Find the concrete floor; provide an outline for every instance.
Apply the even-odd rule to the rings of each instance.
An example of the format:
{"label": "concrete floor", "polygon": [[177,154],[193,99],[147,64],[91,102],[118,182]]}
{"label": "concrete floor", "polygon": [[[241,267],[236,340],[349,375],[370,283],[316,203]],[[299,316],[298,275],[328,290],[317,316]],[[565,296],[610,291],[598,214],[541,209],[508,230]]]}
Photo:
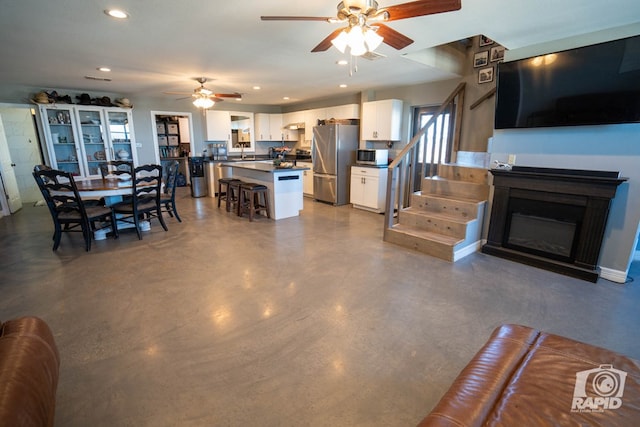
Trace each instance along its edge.
{"label": "concrete floor", "polygon": [[[301,217],[277,221],[260,219],[252,223],[217,209],[213,198],[192,199],[183,188],[178,207],[184,223],[169,219],[167,233],[156,222],[141,242],[129,229],[118,238],[95,242],[91,253],[84,253],[80,235],[64,235],[58,252],[51,252],[51,220],[45,207],[26,207],[14,216],[0,219],[0,319],[36,314],[48,322],[54,333],[62,358],[55,425],[62,426],[413,426],[426,415],[494,328],[503,323],[520,323],[609,348],[640,360],[640,293],[637,280],[622,286],[602,279],[594,284],[478,253],[452,264],[381,241],[383,216],[346,207],[334,207],[307,200]],[[634,266],[632,276],[640,277],[638,266]]]}

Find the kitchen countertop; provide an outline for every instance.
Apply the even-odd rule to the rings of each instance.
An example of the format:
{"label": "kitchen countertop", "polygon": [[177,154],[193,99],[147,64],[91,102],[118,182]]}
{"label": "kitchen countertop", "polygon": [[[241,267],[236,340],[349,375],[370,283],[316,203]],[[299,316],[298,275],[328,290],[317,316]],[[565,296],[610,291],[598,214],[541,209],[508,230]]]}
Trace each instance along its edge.
{"label": "kitchen countertop", "polygon": [[307,167],[295,166],[292,168],[278,168],[273,165],[272,160],[266,160],[262,161],[239,161],[223,162],[223,166],[246,169],[263,172],[270,173],[278,173],[296,171],[302,171],[311,169]]}
{"label": "kitchen countertop", "polygon": [[382,165],[375,165],[359,164],[355,163],[351,165],[354,167],[369,168],[380,169],[384,169],[388,168],[388,164]]}

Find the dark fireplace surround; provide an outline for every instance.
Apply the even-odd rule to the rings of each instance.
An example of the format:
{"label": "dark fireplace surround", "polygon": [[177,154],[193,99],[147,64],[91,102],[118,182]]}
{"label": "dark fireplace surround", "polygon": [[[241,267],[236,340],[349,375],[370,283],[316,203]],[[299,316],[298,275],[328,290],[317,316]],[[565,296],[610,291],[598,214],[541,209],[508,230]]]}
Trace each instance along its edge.
{"label": "dark fireplace surround", "polygon": [[619,177],[619,172],[564,169],[513,166],[512,170],[492,169],[494,192],[487,242],[482,248],[482,252],[593,282],[598,280],[597,265],[611,201],[615,197],[617,186],[627,179]]}

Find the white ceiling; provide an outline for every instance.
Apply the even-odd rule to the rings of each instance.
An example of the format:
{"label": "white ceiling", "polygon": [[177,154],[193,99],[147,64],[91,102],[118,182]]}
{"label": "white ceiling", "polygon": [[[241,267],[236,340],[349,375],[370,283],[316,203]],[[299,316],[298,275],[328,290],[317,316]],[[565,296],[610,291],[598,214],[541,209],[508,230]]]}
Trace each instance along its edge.
{"label": "white ceiling", "polygon": [[[422,83],[452,76],[417,62],[407,60],[403,55],[480,34],[484,34],[511,49],[640,22],[640,0],[463,0],[461,11],[390,22],[389,26],[415,40],[413,44],[398,52],[384,44],[377,50],[388,57],[374,61],[358,60],[358,72],[349,77],[349,68],[336,65],[336,61],[345,57],[334,48],[322,53],[310,53],[311,49],[338,26],[322,22],[265,22],[259,19],[263,15],[334,16],[338,0],[179,0],[0,0],[0,85],[4,84],[83,92],[109,92],[128,96],[134,104],[136,97],[176,98],[162,93],[168,91],[191,92],[197,85],[192,78],[204,75],[214,80],[205,85],[217,92],[241,92],[246,104],[284,105],[377,88]],[[127,21],[116,21],[102,13],[107,7],[119,7],[131,14]],[[86,75],[112,78],[111,82],[85,80]],[[401,3],[393,0],[379,0],[380,7]],[[100,66],[109,66],[113,71],[107,75],[96,70]],[[263,87],[260,91],[252,90],[254,84]],[[346,89],[338,88],[341,83],[349,85]]]}

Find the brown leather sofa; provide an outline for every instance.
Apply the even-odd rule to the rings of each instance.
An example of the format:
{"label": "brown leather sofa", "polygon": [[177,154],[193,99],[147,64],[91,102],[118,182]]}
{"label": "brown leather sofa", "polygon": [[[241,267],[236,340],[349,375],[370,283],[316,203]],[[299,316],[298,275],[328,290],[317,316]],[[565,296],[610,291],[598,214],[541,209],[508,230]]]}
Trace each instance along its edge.
{"label": "brown leather sofa", "polygon": [[495,330],[487,342],[462,371],[429,415],[418,426],[523,426],[640,426],[640,362],[608,350],[518,325],[503,325]]}
{"label": "brown leather sofa", "polygon": [[59,354],[50,329],[44,321],[35,317],[24,317],[0,323],[0,426],[54,426],[55,398],[59,372]]}

